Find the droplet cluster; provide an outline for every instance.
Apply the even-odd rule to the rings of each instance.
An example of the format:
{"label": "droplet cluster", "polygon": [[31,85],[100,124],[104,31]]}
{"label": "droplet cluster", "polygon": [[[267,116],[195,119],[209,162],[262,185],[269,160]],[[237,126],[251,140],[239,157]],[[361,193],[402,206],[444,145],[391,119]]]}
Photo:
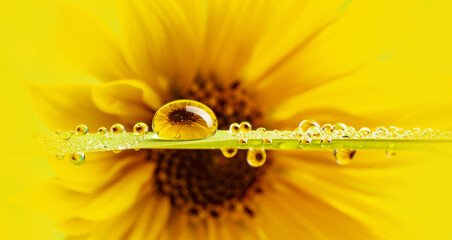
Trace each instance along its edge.
{"label": "droplet cluster", "polygon": [[[92,151],[111,151],[115,153],[119,153],[123,150],[132,148],[136,150],[140,150],[136,146],[145,140],[151,137],[148,133],[149,129],[148,125],[142,122],[138,122],[133,129],[133,134],[127,134],[124,125],[117,123],[112,125],[109,132],[106,127],[102,127],[98,128],[97,134],[92,134],[88,133],[88,127],[82,124],[77,126],[75,131],[62,132],[61,130],[57,130],[53,136],[42,136],[42,145],[47,148],[48,152],[56,152],[55,157],[56,159],[61,160],[68,156],[71,163],[75,165],[82,165],[85,161],[85,152]],[[99,138],[99,135],[104,135],[104,138]]]}
{"label": "droplet cluster", "polygon": [[452,133],[449,131],[434,130],[430,128],[422,129],[418,128],[408,129],[404,129],[392,126],[387,128],[383,126],[377,127],[372,130],[367,127],[363,127],[358,130],[343,123],[337,123],[333,124],[327,123],[321,126],[315,120],[309,119],[301,122],[297,128],[292,131],[268,130],[261,128],[255,131],[242,130],[241,125],[247,123],[231,123],[229,131],[229,136],[236,139],[305,139],[301,142],[311,142],[308,140],[316,139],[320,139],[324,142],[329,142],[334,139],[342,139],[346,138],[355,139],[435,139],[452,138]]}

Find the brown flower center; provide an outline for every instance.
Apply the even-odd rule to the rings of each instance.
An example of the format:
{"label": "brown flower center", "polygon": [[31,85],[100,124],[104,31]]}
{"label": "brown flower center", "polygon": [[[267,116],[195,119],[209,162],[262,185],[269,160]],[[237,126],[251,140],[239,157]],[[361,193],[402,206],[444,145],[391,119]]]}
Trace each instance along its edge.
{"label": "brown flower center", "polygon": [[[257,168],[252,167],[246,162],[246,150],[239,150],[233,158],[225,158],[220,151],[208,150],[151,150],[150,160],[158,163],[155,172],[155,180],[160,192],[170,198],[173,207],[180,209],[193,216],[210,216],[216,218],[229,211],[242,211],[250,216],[254,215],[253,207],[249,204],[253,195],[263,191],[261,186],[262,178],[271,164],[271,159],[267,156],[267,162],[264,166]],[[213,110],[217,117],[220,129],[228,129],[230,123],[245,121],[260,126],[262,119],[262,114],[254,105],[244,89],[240,87],[240,83],[236,82],[227,88],[216,86],[211,82],[205,81],[197,81],[182,98],[196,100],[205,104]],[[175,111],[169,114],[169,118],[174,124],[185,123],[194,120],[187,112]]]}

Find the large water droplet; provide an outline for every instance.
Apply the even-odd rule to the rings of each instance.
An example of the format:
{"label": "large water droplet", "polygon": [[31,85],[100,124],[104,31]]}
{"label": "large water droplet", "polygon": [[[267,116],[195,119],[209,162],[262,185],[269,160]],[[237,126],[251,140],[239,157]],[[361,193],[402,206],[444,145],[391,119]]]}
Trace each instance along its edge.
{"label": "large water droplet", "polygon": [[337,149],[333,151],[334,156],[338,164],[343,165],[345,165],[350,164],[356,152],[356,150],[344,149]]}
{"label": "large water droplet", "polygon": [[153,131],[154,130],[160,138],[178,140],[197,139],[206,138],[214,135],[218,126],[217,118],[211,109],[205,105],[199,102],[191,100],[176,100],[161,107],[154,115],[152,122]]}
{"label": "large water droplet", "polygon": [[247,161],[251,167],[259,167],[263,165],[265,163],[266,159],[266,154],[264,149],[260,148],[250,148],[247,153]]}

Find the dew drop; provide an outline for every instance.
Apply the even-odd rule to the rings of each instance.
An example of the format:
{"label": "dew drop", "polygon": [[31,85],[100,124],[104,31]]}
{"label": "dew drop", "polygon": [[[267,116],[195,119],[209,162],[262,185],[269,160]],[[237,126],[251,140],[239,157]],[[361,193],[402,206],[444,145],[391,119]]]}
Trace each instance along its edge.
{"label": "dew drop", "polygon": [[385,153],[388,158],[392,158],[392,157],[396,156],[396,152],[395,151],[391,151],[387,150],[386,152],[385,150]]}
{"label": "dew drop", "polygon": [[338,130],[337,131],[341,130],[345,131],[347,129],[347,125],[343,123],[335,123],[334,126],[334,130]]}
{"label": "dew drop", "polygon": [[247,139],[243,138],[241,140],[240,138],[237,142],[240,144],[246,144],[247,143]]}
{"label": "dew drop", "polygon": [[255,167],[259,167],[263,165],[265,163],[266,159],[266,153],[264,149],[260,148],[250,148],[247,153],[247,161],[250,166]]}
{"label": "dew drop", "polygon": [[56,135],[61,135],[62,134],[62,130],[57,130],[53,133]]}
{"label": "dew drop", "polygon": [[98,134],[106,134],[107,133],[107,129],[104,127],[100,127],[98,130]]}
{"label": "dew drop", "polygon": [[60,160],[64,159],[65,155],[64,153],[57,153],[55,156],[56,159],[59,160]]}
{"label": "dew drop", "polygon": [[322,127],[323,132],[326,133],[332,133],[334,129],[334,126],[330,124],[324,124]]}
{"label": "dew drop", "polygon": [[75,133],[76,132],[72,130],[67,132],[70,133],[68,134],[74,135]]}
{"label": "dew drop", "polygon": [[271,144],[272,143],[272,139],[268,138],[264,138],[262,141],[263,144]]}
{"label": "dew drop", "polygon": [[364,137],[369,135],[371,132],[371,130],[370,129],[366,127],[362,127],[359,131],[362,135],[363,134]]}
{"label": "dew drop", "polygon": [[218,124],[217,119],[213,111],[205,105],[199,102],[191,100],[177,100],[166,104],[159,109],[157,111],[154,115],[152,122],[152,126],[153,130],[160,138],[177,140],[200,139],[213,136],[217,130]]}
{"label": "dew drop", "polygon": [[116,154],[121,153],[122,150],[118,149],[113,150],[111,151]]}
{"label": "dew drop", "polygon": [[332,139],[326,138],[324,139],[323,140],[322,138],[321,143],[331,143],[332,141]]}
{"label": "dew drop", "polygon": [[344,149],[337,149],[333,151],[333,154],[335,158],[337,163],[341,165],[345,165],[350,164],[353,158],[356,153],[356,150]]}
{"label": "dew drop", "polygon": [[240,124],[236,123],[231,123],[229,129],[230,133],[238,133],[240,130]]}
{"label": "dew drop", "polygon": [[63,132],[62,134],[61,132],[60,139],[61,139],[65,141],[69,140],[71,138],[71,134],[68,132]]}
{"label": "dew drop", "polygon": [[312,119],[306,119],[308,120],[304,120],[299,124],[299,128],[303,131],[307,131],[310,127],[315,126],[319,127],[320,129],[320,126],[317,121],[316,121]]}
{"label": "dew drop", "polygon": [[312,126],[308,128],[306,132],[308,136],[308,137],[313,138],[318,138],[322,136],[323,135],[322,133],[322,129],[321,131],[320,127],[316,126]]}
{"label": "dew drop", "polygon": [[85,154],[82,152],[76,152],[71,155],[70,162],[75,165],[82,165],[85,161]]}
{"label": "dew drop", "polygon": [[122,124],[118,123],[115,123],[117,124],[113,124],[110,129],[111,132],[115,134],[125,133],[126,131],[125,132],[125,128]]}
{"label": "dew drop", "polygon": [[147,124],[142,122],[141,122],[134,124],[133,130],[134,134],[142,135],[147,133],[149,130],[149,128]]}
{"label": "dew drop", "polygon": [[241,122],[240,124],[240,128],[239,126],[241,132],[250,132],[252,129],[252,125],[248,122],[244,121],[246,122]]}
{"label": "dew drop", "polygon": [[262,127],[260,127],[256,129],[256,131],[262,133],[266,131],[266,129]]}
{"label": "dew drop", "polygon": [[83,124],[81,124],[77,126],[76,129],[76,134],[87,134],[89,130],[87,126]]}
{"label": "dew drop", "polygon": [[231,158],[235,156],[238,151],[238,149],[236,148],[231,147],[227,147],[225,148],[221,148],[221,151],[224,157],[229,158]]}

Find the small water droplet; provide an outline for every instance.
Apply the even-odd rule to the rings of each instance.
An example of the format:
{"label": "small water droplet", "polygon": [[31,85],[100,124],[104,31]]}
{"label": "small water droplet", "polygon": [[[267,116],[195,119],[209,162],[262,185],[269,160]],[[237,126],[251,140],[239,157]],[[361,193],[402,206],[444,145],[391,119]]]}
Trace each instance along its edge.
{"label": "small water droplet", "polygon": [[115,149],[111,151],[116,154],[121,153],[122,150],[118,149]]}
{"label": "small water droplet", "polygon": [[134,124],[133,130],[134,134],[138,134],[141,135],[146,134],[149,130],[149,128],[147,124],[142,122],[141,122]]}
{"label": "small water droplet", "polygon": [[338,131],[341,130],[345,131],[347,129],[347,125],[343,123],[335,123],[334,126],[334,130]]}
{"label": "small water droplet", "polygon": [[71,156],[70,162],[75,165],[82,165],[85,161],[85,154],[82,152],[75,152],[77,153],[73,153]]}
{"label": "small water droplet", "polygon": [[57,153],[55,156],[56,159],[59,160],[60,160],[64,159],[65,155],[64,153]]}
{"label": "small water droplet", "polygon": [[332,141],[332,139],[331,139],[325,138],[327,139],[323,139],[322,138],[321,143],[331,143]]}
{"label": "small water droplet", "polygon": [[87,126],[83,124],[81,124],[77,126],[76,129],[76,134],[87,134],[89,130]]}
{"label": "small water droplet", "polygon": [[56,130],[55,130],[54,134],[57,135],[61,135],[62,134],[62,130],[58,130],[60,129]]}
{"label": "small water droplet", "polygon": [[104,127],[100,127],[98,130],[98,134],[103,134],[107,133],[107,129]]}
{"label": "small water droplet", "polygon": [[271,144],[272,143],[272,139],[268,138],[264,138],[262,141],[263,144]]}
{"label": "small water droplet", "polygon": [[371,132],[371,130],[370,129],[366,127],[362,127],[359,131],[362,135],[363,134],[364,137],[369,135]]}
{"label": "small water droplet", "polygon": [[332,133],[334,129],[334,126],[330,124],[324,124],[322,127],[323,132],[326,133]]}
{"label": "small water droplet", "polygon": [[237,142],[240,144],[246,144],[247,143],[247,139],[243,138],[241,140],[240,138]]}
{"label": "small water droplet", "polygon": [[252,129],[252,125],[248,122],[244,121],[246,122],[241,122],[239,127],[241,132],[250,132]]}
{"label": "small water droplet", "polygon": [[307,131],[310,127],[315,126],[319,127],[320,129],[320,126],[317,121],[316,121],[312,119],[308,119],[304,120],[300,123],[298,127],[303,131]]}
{"label": "small water droplet", "polygon": [[261,133],[266,131],[266,129],[262,127],[260,127],[256,129],[256,131]]}
{"label": "small water droplet", "polygon": [[238,133],[240,130],[240,124],[238,123],[231,123],[229,129],[230,133]]}
{"label": "small water droplet", "polygon": [[250,148],[247,153],[247,161],[251,167],[259,167],[263,165],[265,163],[266,159],[266,153],[264,149],[260,148]]}
{"label": "small water droplet", "polygon": [[385,153],[388,158],[392,158],[392,157],[396,156],[396,152],[395,151],[391,151],[387,150],[386,152],[385,150]]}
{"label": "small water droplet", "polygon": [[125,133],[126,131],[125,132],[125,128],[122,124],[118,123],[115,123],[117,124],[113,124],[110,129],[111,132],[115,134]]}
{"label": "small water droplet", "polygon": [[229,158],[231,158],[235,156],[238,151],[238,149],[236,148],[231,147],[227,147],[225,148],[221,148],[221,151],[224,157]]}
{"label": "small water droplet", "polygon": [[139,148],[134,148],[135,151],[139,151],[141,149]]}
{"label": "small water droplet", "polygon": [[337,163],[341,165],[345,165],[350,164],[352,160],[356,153],[356,150],[344,149],[337,149],[333,151],[333,154],[335,158]]}
{"label": "small water droplet", "polygon": [[322,136],[323,134],[321,129],[319,128],[321,127],[315,126],[311,126],[311,128],[310,126],[306,132],[308,136],[308,137],[313,138],[318,138]]}
{"label": "small water droplet", "polygon": [[69,140],[71,138],[71,134],[68,132],[63,132],[62,134],[61,132],[60,139],[61,139],[65,141]]}
{"label": "small water droplet", "polygon": [[177,100],[166,104],[159,109],[157,111],[154,115],[152,122],[152,126],[153,130],[160,138],[167,139],[182,140],[207,138],[212,136],[216,133],[218,125],[217,119],[213,111],[205,105],[199,102],[191,100]]}

